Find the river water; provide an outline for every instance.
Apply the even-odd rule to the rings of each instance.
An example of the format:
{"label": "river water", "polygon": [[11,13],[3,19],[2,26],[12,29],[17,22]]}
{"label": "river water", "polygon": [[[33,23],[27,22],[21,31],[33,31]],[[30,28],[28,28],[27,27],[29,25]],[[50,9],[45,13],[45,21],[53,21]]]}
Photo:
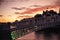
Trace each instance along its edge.
{"label": "river water", "polygon": [[54,32],[45,31],[39,32],[41,31],[33,32],[31,33],[17,39],[18,40],[60,40],[60,31],[55,31],[51,30]]}

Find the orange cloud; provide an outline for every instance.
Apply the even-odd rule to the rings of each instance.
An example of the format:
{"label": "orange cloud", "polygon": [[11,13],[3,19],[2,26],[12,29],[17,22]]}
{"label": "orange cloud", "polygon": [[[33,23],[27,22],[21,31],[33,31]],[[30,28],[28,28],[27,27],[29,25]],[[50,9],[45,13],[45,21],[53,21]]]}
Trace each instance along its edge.
{"label": "orange cloud", "polygon": [[19,16],[18,15],[17,20],[19,20],[19,21],[25,18],[31,18],[33,17],[28,15],[22,15],[24,16]]}
{"label": "orange cloud", "polygon": [[21,16],[16,17],[18,18],[29,18],[33,17],[28,15],[25,15]]}
{"label": "orange cloud", "polygon": [[30,9],[24,12],[20,13],[21,14],[33,14],[38,11],[42,11],[47,9],[58,8],[60,6],[56,5],[51,5],[53,6],[50,5],[48,6],[40,7],[32,9]]}
{"label": "orange cloud", "polygon": [[[59,6],[57,5],[48,5],[50,6],[38,7],[33,9],[29,9],[21,13],[17,12],[15,14],[21,15],[17,17],[18,19],[29,18],[33,17],[36,13],[36,12],[40,12],[44,10],[48,9],[48,10],[53,8],[54,9],[59,8]],[[25,15],[26,14],[28,15]],[[31,14],[32,14],[32,15],[31,16]]]}

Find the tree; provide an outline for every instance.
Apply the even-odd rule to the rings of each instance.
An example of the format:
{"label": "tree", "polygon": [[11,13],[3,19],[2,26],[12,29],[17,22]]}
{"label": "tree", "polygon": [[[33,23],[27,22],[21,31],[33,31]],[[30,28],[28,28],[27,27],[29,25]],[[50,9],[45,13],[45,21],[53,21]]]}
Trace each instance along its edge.
{"label": "tree", "polygon": [[33,17],[38,18],[42,17],[42,15],[41,14],[37,14]]}

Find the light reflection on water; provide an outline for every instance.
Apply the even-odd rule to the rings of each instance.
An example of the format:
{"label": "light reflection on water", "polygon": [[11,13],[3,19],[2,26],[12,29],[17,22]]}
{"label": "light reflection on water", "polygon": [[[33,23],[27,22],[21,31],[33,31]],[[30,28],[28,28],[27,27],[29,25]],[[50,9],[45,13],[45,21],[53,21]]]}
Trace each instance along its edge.
{"label": "light reflection on water", "polygon": [[31,33],[22,37],[17,39],[18,40],[60,40],[60,30],[51,30],[49,31],[45,31],[39,32],[41,31],[33,32]]}

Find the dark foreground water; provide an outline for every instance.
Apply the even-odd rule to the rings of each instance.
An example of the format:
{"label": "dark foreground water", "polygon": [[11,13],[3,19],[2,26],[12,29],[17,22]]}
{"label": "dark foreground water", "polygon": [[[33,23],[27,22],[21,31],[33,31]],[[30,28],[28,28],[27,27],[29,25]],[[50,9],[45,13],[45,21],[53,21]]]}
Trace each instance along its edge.
{"label": "dark foreground water", "polygon": [[54,29],[48,28],[50,29],[45,29],[34,32],[31,33],[22,37],[17,39],[18,40],[60,40],[60,28],[56,28]]}

